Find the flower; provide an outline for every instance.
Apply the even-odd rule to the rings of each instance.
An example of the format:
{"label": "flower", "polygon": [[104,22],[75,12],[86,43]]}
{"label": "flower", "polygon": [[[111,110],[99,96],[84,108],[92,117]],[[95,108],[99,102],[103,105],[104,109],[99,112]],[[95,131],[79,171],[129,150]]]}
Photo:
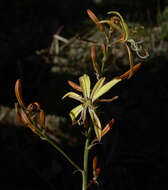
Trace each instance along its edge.
{"label": "flower", "polygon": [[115,85],[122,80],[120,79],[122,78],[115,78],[105,84],[104,85],[105,77],[100,78],[96,83],[91,92],[91,84],[89,76],[86,74],[82,75],[84,76],[79,77],[79,80],[80,86],[72,82],[69,82],[70,85],[75,89],[83,93],[83,96],[78,94],[74,92],[69,92],[65,94],[62,98],[63,99],[67,97],[77,100],[80,102],[81,102],[81,104],[71,110],[69,114],[73,123],[75,122],[77,117],[80,115],[80,117],[78,121],[82,120],[84,123],[85,125],[86,117],[87,110],[91,118],[94,128],[95,133],[98,140],[99,141],[101,140],[102,132],[101,122],[100,121],[96,113],[96,107],[95,103],[99,100],[97,99],[108,91]]}

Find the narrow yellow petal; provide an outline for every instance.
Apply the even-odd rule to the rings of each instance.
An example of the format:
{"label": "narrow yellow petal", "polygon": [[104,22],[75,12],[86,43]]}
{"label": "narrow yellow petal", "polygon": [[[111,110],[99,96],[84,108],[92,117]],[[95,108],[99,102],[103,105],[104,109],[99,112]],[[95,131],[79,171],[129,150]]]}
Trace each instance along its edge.
{"label": "narrow yellow petal", "polygon": [[113,14],[117,15],[120,19],[121,23],[121,25],[125,34],[124,39],[125,41],[128,40],[129,36],[129,32],[127,24],[125,23],[123,17],[120,15],[121,14],[116,11],[111,11],[107,13],[109,14]]}
{"label": "narrow yellow petal", "polygon": [[69,114],[71,118],[72,122],[73,124],[75,120],[80,113],[83,109],[83,107],[81,103],[80,105],[72,109]]}
{"label": "narrow yellow petal", "polygon": [[94,130],[97,138],[99,142],[101,139],[102,129],[100,121],[94,110],[89,109],[89,112],[94,126]]}
{"label": "narrow yellow petal", "polygon": [[65,94],[62,98],[63,99],[67,97],[77,100],[81,102],[82,102],[82,96],[78,95],[78,94],[73,92],[69,92]]}
{"label": "narrow yellow petal", "polygon": [[94,93],[92,100],[93,102],[108,91],[115,85],[122,80],[118,78],[114,78],[114,79],[104,85],[100,88],[98,89],[96,93]]}
{"label": "narrow yellow petal", "polygon": [[105,77],[101,78],[97,81],[97,82],[93,88],[93,89],[91,93],[91,97],[89,98],[93,99],[91,98],[95,95],[93,94],[97,94],[96,93],[102,86],[105,80]]}
{"label": "narrow yellow petal", "polygon": [[123,35],[124,32],[121,27],[116,24],[113,22],[109,20],[103,20],[98,23],[107,24],[109,25],[109,26],[115,29]]}
{"label": "narrow yellow petal", "polygon": [[80,87],[81,87],[83,92],[84,98],[89,98],[90,94],[90,79],[88,75],[86,74],[85,74],[79,78]]}

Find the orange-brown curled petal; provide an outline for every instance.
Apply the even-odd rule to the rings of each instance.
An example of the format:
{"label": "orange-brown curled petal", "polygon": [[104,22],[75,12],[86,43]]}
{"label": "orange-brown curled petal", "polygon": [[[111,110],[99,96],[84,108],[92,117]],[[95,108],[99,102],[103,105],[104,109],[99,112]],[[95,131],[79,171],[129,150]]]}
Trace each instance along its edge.
{"label": "orange-brown curled petal", "polygon": [[36,106],[37,106],[37,109],[40,110],[40,104],[37,102],[32,103]]}
{"label": "orange-brown curled petal", "polygon": [[104,28],[100,22],[99,24],[99,20],[93,12],[89,9],[87,9],[87,13],[88,15],[91,19],[98,27],[101,31],[104,31]]}
{"label": "orange-brown curled petal", "polygon": [[19,125],[24,126],[25,126],[25,124],[21,118],[21,115],[19,111],[18,104],[17,102],[15,105],[15,110],[17,118],[17,120],[19,124]]}
{"label": "orange-brown curled petal", "polygon": [[19,104],[21,107],[25,108],[25,105],[22,98],[21,85],[21,81],[22,80],[18,79],[15,84],[15,94]]}
{"label": "orange-brown curled petal", "polygon": [[98,69],[98,65],[96,61],[96,46],[92,46],[91,49],[91,55],[93,67],[96,73],[98,73],[99,67]]}
{"label": "orange-brown curled petal", "polygon": [[41,108],[40,113],[40,125],[43,129],[45,126],[45,114],[43,110]]}
{"label": "orange-brown curled petal", "polygon": [[112,127],[114,125],[115,121],[114,117],[105,127],[102,131],[102,137],[106,135]]}
{"label": "orange-brown curled petal", "polygon": [[25,125],[26,125],[36,134],[38,134],[35,129],[35,128],[27,114],[22,110],[21,111],[21,115],[23,122],[24,120]]}
{"label": "orange-brown curled petal", "polygon": [[70,86],[76,90],[80,92],[82,92],[82,88],[80,86],[73,82],[69,80],[67,81]]}
{"label": "orange-brown curled petal", "polygon": [[98,178],[100,174],[101,170],[100,168],[96,168],[95,173],[95,177]]}
{"label": "orange-brown curled petal", "polygon": [[[130,75],[131,69],[130,69],[123,74],[119,76],[118,76],[114,78],[127,79]],[[139,70],[141,66],[141,63],[139,63],[135,65],[132,69],[133,74]]]}
{"label": "orange-brown curled petal", "polygon": [[97,167],[98,159],[96,155],[93,159],[93,170],[95,171]]}

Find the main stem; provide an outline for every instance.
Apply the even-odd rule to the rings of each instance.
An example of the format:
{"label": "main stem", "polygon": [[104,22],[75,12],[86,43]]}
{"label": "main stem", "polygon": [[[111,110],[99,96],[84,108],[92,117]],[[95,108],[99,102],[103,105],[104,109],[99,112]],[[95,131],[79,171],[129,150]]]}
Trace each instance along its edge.
{"label": "main stem", "polygon": [[87,137],[85,143],[84,155],[83,166],[82,181],[82,190],[87,190],[88,178],[87,180],[88,176],[88,160],[89,150],[88,148],[90,140],[91,129],[91,125],[89,128]]}

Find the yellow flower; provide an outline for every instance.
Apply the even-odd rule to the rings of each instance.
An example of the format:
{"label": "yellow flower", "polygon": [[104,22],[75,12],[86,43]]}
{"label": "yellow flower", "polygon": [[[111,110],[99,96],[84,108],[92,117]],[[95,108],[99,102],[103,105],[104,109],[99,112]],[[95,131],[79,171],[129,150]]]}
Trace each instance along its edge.
{"label": "yellow flower", "polygon": [[104,85],[105,77],[100,78],[95,85],[91,92],[91,84],[89,76],[86,74],[85,74],[79,78],[79,80],[80,86],[74,83],[69,81],[69,84],[74,88],[77,90],[82,92],[83,94],[83,96],[73,92],[69,92],[65,94],[62,98],[63,99],[66,97],[68,97],[79,101],[81,104],[71,110],[69,114],[73,123],[80,114],[80,119],[78,120],[82,119],[85,124],[86,116],[86,112],[88,111],[90,115],[92,122],[94,126],[94,130],[97,138],[100,142],[102,134],[102,130],[101,123],[96,113],[96,108],[95,103],[98,99],[101,96],[111,89],[114,85],[121,81],[121,78],[115,78],[105,84]]}

